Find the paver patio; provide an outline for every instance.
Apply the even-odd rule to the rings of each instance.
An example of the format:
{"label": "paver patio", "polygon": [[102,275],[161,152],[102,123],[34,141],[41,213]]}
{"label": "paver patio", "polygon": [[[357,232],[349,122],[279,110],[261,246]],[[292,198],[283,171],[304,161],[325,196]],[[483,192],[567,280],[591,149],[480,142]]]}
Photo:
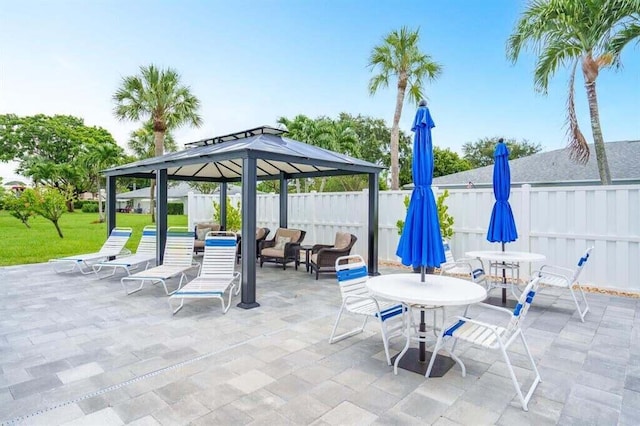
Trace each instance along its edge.
{"label": "paver patio", "polygon": [[[640,300],[588,293],[591,310],[582,324],[568,293],[549,288],[539,292],[523,326],[543,379],[525,412],[521,410],[504,364],[497,354],[462,345],[458,348],[467,367],[467,377],[462,378],[457,365],[442,378],[430,379],[402,370],[395,376],[384,360],[384,352],[376,323],[370,322],[365,333],[329,346],[327,342],[341,300],[334,277],[326,276],[317,281],[304,272],[268,265],[258,270],[257,299],[261,307],[247,311],[234,306],[223,316],[218,302],[192,301],[173,318],[163,289],[156,285],[126,297],[118,279],[98,280],[91,276],[57,275],[45,264],[0,268],[0,419],[3,423],[91,425],[214,424],[309,424],[328,425],[361,424],[640,424]],[[511,353],[519,378],[532,379],[517,343]],[[399,352],[404,342],[395,339],[392,354]],[[401,271],[382,267],[382,274]]]}

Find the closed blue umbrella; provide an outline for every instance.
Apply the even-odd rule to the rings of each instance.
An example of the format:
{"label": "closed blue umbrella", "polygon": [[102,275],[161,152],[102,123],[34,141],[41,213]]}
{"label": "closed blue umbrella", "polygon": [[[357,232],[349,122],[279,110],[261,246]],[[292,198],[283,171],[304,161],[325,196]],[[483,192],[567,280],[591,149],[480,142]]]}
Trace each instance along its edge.
{"label": "closed blue umbrella", "polygon": [[[401,259],[403,264],[407,266],[420,267],[421,273],[421,281],[425,282],[425,267],[438,267],[445,261],[445,257],[438,216],[436,202],[431,188],[434,166],[431,130],[435,126],[425,101],[421,101],[412,126],[414,137],[412,171],[414,187],[408,208],[403,230],[396,253]],[[410,367],[404,367],[414,371],[420,371],[423,375],[426,370],[426,362],[425,343],[422,339],[419,344],[418,357],[419,365],[425,368],[416,370]],[[421,310],[420,330],[422,334],[426,331],[425,315],[424,310]]]}
{"label": "closed blue umbrella", "polygon": [[421,101],[413,123],[412,129],[415,133],[414,137],[412,170],[414,187],[408,208],[403,230],[396,253],[401,259],[403,264],[407,266],[420,267],[422,271],[422,281],[424,281],[424,267],[439,267],[445,260],[444,250],[438,218],[436,202],[431,187],[434,166],[431,130],[435,126],[425,101]]}
{"label": "closed blue umbrella", "polygon": [[[506,243],[515,241],[518,237],[515,223],[511,207],[509,203],[510,188],[511,184],[509,161],[508,163],[509,152],[507,147],[502,138],[500,138],[494,152],[493,189],[496,201],[494,205],[487,234],[487,240],[491,242],[500,242],[503,251]],[[503,288],[502,299],[502,303],[506,305],[506,289]],[[505,271],[503,267],[503,282],[506,282]]]}

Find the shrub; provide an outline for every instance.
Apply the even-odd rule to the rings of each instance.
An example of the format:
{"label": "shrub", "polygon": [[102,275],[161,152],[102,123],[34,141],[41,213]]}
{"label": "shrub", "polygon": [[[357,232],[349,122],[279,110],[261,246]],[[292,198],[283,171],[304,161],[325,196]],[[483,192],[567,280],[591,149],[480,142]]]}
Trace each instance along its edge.
{"label": "shrub", "polygon": [[19,193],[7,192],[3,198],[3,208],[9,212],[14,217],[19,220],[28,228],[30,228],[28,221],[30,217],[35,215],[32,205],[27,197],[23,197],[23,193]]}
{"label": "shrub", "polygon": [[183,215],[184,213],[184,207],[183,203],[167,203],[167,214],[170,215]]}
{"label": "shrub", "polygon": [[[235,208],[231,203],[231,199],[227,196],[226,205],[227,212],[226,223],[226,230],[233,231],[239,231],[242,225],[242,221],[240,204],[241,203],[237,202]],[[219,203],[214,203],[214,220],[221,224],[220,207]]]}
{"label": "shrub", "polygon": [[[453,227],[454,221],[453,217],[448,214],[448,207],[445,203],[446,198],[449,196],[448,190],[446,190],[438,196],[436,202],[441,234],[443,240],[448,240],[454,235]],[[404,226],[404,220],[398,220],[396,224],[399,236],[401,234]],[[405,196],[404,201],[405,208],[408,208],[410,201],[410,196]]]}
{"label": "shrub", "polygon": [[73,206],[75,210],[81,210],[85,202],[80,200],[76,200],[73,202]]}
{"label": "shrub", "polygon": [[66,198],[58,189],[48,186],[45,187],[38,187],[34,189],[26,189],[22,195],[29,203],[32,207],[34,212],[53,223],[57,231],[60,238],[64,238],[59,225],[59,218],[67,211]]}
{"label": "shrub", "polygon": [[94,213],[98,212],[98,204],[95,202],[84,202],[81,208],[82,212],[89,213]]}

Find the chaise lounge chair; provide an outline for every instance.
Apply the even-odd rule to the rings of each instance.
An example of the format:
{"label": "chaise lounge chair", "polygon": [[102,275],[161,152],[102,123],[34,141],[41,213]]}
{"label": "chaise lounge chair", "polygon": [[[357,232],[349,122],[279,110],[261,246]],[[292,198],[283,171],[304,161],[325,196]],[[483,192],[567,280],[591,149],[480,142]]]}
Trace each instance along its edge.
{"label": "chaise lounge chair", "polygon": [[[125,270],[127,275],[131,275],[131,270],[136,268],[142,264],[146,264],[144,268],[146,270],[153,261],[154,263],[156,256],[156,226],[148,225],[144,229],[135,254],[114,259],[115,260],[102,261],[93,265],[93,270],[98,278],[106,278],[115,275],[117,269],[121,268]],[[100,276],[99,273],[104,268],[112,268],[111,274]]]}
{"label": "chaise lounge chair", "polygon": [[[110,258],[130,254],[130,250],[123,248],[133,232],[131,228],[114,228],[111,232],[108,238],[102,247],[98,252],[82,254],[49,260],[55,272],[60,273],[72,272],[77,269],[83,274],[89,274],[93,272],[92,265],[97,262],[108,260]],[[67,269],[60,269],[59,265],[72,265]]]}
{"label": "chaise lounge chair", "polygon": [[[180,275],[180,280],[178,286],[179,290],[182,286],[183,282],[186,278],[186,271],[200,265],[193,262],[194,234],[185,227],[172,227],[168,229],[163,264],[134,274],[121,279],[121,283],[127,295],[140,291],[143,287],[145,282],[149,280],[152,284],[161,283],[163,286],[166,294],[170,295],[166,285],[166,280]],[[128,281],[140,281],[140,286],[132,291],[128,291],[125,283]]]}
{"label": "chaise lounge chair", "polygon": [[[240,292],[239,273],[234,270],[237,242],[237,236],[230,232],[211,232],[205,237],[204,255],[199,276],[171,295],[169,299],[169,303],[174,315],[183,307],[185,299],[219,299],[222,305],[223,313],[227,312],[230,306],[232,297]],[[175,310],[172,301],[180,299],[180,304]],[[228,301],[225,306],[224,295],[229,290]]]}

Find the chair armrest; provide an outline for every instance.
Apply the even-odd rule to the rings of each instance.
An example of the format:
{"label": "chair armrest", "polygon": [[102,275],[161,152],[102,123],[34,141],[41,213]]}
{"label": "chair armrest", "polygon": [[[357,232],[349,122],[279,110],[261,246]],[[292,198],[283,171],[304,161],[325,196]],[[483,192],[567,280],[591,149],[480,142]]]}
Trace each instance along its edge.
{"label": "chair armrest", "polygon": [[261,250],[265,248],[275,247],[275,240],[271,239],[273,240],[266,240],[260,241],[259,245],[259,249]]}
{"label": "chair armrest", "polygon": [[452,262],[448,262],[440,265],[441,272],[447,271],[452,269],[456,267],[463,267],[468,268],[468,272],[470,273],[474,270],[473,269],[471,264],[465,261],[460,260],[458,261]]}
{"label": "chair armrest", "polygon": [[571,277],[566,275],[549,271],[545,271],[542,269],[533,272],[532,276],[537,276],[542,278],[547,277],[554,277],[559,278],[566,281],[568,286],[571,282]]}
{"label": "chair armrest", "polygon": [[[497,332],[496,329],[498,326],[494,324],[491,324],[461,316],[455,316],[456,321],[463,321],[467,323],[471,323],[490,330],[495,335],[498,340],[502,341],[500,336]],[[445,327],[447,328],[443,327],[443,332],[450,328],[455,323]]]}
{"label": "chair armrest", "polygon": [[312,253],[316,253],[320,250],[326,248],[330,248],[334,247],[332,245],[320,244],[315,244],[312,248]]}
{"label": "chair armrest", "polygon": [[507,315],[512,316],[514,313],[510,310],[503,307],[496,306],[482,302],[470,306],[479,306],[499,312],[503,313]]}
{"label": "chair armrest", "polygon": [[284,253],[285,257],[288,257],[295,256],[297,252],[299,252],[301,243],[296,242],[290,242],[285,244],[284,249]]}
{"label": "chair armrest", "polygon": [[553,265],[543,265],[537,272],[554,273],[563,275],[560,271],[567,273],[568,273],[570,277],[575,271],[569,268]]}

